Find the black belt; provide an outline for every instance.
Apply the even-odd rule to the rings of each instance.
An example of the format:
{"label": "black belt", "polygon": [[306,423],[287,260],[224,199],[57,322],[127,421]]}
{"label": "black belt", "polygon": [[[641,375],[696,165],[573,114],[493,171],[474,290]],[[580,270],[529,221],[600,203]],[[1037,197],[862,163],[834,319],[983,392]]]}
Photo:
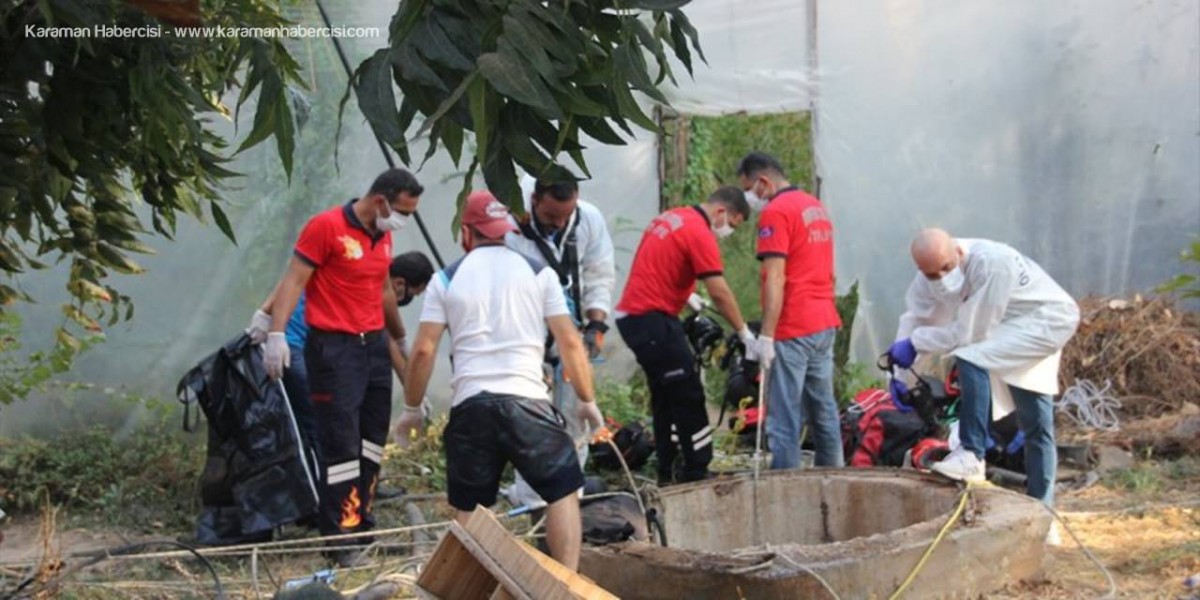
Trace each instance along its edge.
{"label": "black belt", "polygon": [[374,343],[382,337],[383,331],[382,329],[364,332],[354,333],[327,331],[310,328],[309,336],[321,339],[331,340],[352,341],[356,341],[363,345]]}

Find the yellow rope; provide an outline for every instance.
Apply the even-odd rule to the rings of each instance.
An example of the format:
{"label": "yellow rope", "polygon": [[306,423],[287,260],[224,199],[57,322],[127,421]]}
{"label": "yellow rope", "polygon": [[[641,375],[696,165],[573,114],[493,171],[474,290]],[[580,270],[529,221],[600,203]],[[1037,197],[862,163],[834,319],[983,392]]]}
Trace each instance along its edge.
{"label": "yellow rope", "polygon": [[1105,600],[1115,598],[1117,589],[1115,581],[1108,570],[1081,541],[1057,512],[1037,499],[995,486],[988,481],[968,482],[961,493],[958,506],[928,547],[920,560],[898,589],[888,599],[897,600],[916,578],[933,552],[960,517],[965,508],[968,497],[972,492],[996,492],[1026,499],[1037,503],[1051,514],[1080,548],[1083,553],[1098,569],[1104,575],[1109,591],[1100,599]]}
{"label": "yellow rope", "polygon": [[897,590],[888,599],[895,600],[901,597],[903,593],[915,579],[933,552],[945,536],[961,516],[966,506],[968,498],[968,493],[975,484],[968,482],[967,487],[960,495],[958,506],[942,527],[938,534],[930,544],[917,564]]}

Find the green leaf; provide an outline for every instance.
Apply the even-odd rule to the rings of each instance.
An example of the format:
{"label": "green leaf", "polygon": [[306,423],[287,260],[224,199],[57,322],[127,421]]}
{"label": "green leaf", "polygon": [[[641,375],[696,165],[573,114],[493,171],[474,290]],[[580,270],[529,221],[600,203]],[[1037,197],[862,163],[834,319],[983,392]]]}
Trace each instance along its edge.
{"label": "green leaf", "polygon": [[446,85],[441,78],[421,57],[411,44],[406,41],[393,46],[390,55],[391,63],[404,79],[448,93]]}
{"label": "green leaf", "polygon": [[145,272],[145,269],[130,259],[114,247],[104,243],[98,243],[97,250],[101,263],[118,271],[125,274],[137,274]]}
{"label": "green leaf", "polygon": [[707,60],[704,56],[703,51],[699,43],[699,38],[698,33],[685,14],[680,9],[673,9],[669,11],[672,17],[672,25],[677,24],[691,41],[693,48],[699,56],[701,60],[707,64]]}
{"label": "green leaf", "polygon": [[677,58],[683,63],[689,74],[694,77],[690,52],[686,35],[678,20],[671,20],[669,27],[671,44]]}
{"label": "green leaf", "polygon": [[399,123],[394,92],[390,54],[388,50],[382,49],[377,51],[359,66],[354,78],[354,88],[360,109],[375,134],[386,144],[393,147],[405,146],[404,132]]}
{"label": "green leaf", "polygon": [[[669,78],[673,84],[677,85],[665,53],[661,39],[657,36],[639,19],[630,19],[640,44],[654,55],[658,70],[658,74],[654,81],[655,86],[660,85],[665,79]],[[658,24],[666,23],[664,19],[659,19],[655,30],[659,30]],[[669,37],[669,33],[663,28],[664,36]]]}
{"label": "green leaf", "polygon": [[[458,103],[474,81],[478,75],[477,69],[469,74],[442,103],[434,113],[428,117],[419,129],[415,137],[420,137],[437,123],[454,105]],[[455,162],[457,165],[457,158]]]}
{"label": "green leaf", "polygon": [[514,17],[506,16],[503,20],[504,34],[498,39],[498,46],[500,53],[510,56],[519,56],[524,58],[542,78],[549,82],[554,82],[558,79],[555,67],[546,52],[546,48],[543,41],[531,30],[535,29],[526,25]]}
{"label": "green leaf", "polygon": [[463,209],[465,205],[467,196],[471,193],[474,177],[480,161],[476,158],[473,158],[465,176],[464,176],[462,188],[456,198],[456,207],[455,214],[451,224],[451,235],[457,237],[460,229]]}
{"label": "green leaf", "polygon": [[218,227],[230,241],[237,245],[237,241],[232,227],[226,215],[223,210],[216,201],[211,201],[210,207],[213,218]]}
{"label": "green leaf", "polygon": [[520,190],[512,159],[497,137],[493,137],[490,142],[491,146],[487,151],[488,159],[483,165],[483,173],[488,190],[508,206],[513,211],[515,206],[523,206]]}
{"label": "green leaf", "polygon": [[657,131],[658,127],[656,123],[647,116],[642,110],[633,96],[626,83],[618,79],[613,84],[612,91],[622,114],[641,127],[649,131]]}
{"label": "green leaf", "polygon": [[628,0],[622,3],[623,7],[635,9],[662,11],[673,9],[677,9],[689,3],[691,0]]}
{"label": "green leaf", "polygon": [[490,131],[495,125],[495,115],[498,115],[498,99],[494,102],[490,102],[490,90],[484,78],[475,78],[469,87],[468,92],[471,116],[475,127],[474,129],[476,140],[476,162],[482,163],[486,160],[490,139]]}
{"label": "green leaf", "polygon": [[612,131],[612,127],[608,126],[608,122],[603,119],[588,119],[581,116],[576,116],[575,121],[578,126],[593,139],[602,144],[619,145],[625,145],[625,140],[616,131]]}
{"label": "green leaf", "polygon": [[[529,71],[517,57],[496,52],[480,55],[478,62],[481,74],[500,93],[532,107],[540,109],[553,118],[561,117],[561,112],[552,95],[536,74]],[[488,167],[485,163],[485,174]]]}
{"label": "green leaf", "polygon": [[469,71],[475,68],[474,60],[462,52],[449,37],[438,21],[431,17],[415,25],[410,38],[412,45],[426,58],[431,62],[460,71]]}
{"label": "green leaf", "polygon": [[462,127],[454,123],[446,121],[440,136],[443,144],[446,148],[455,166],[459,164],[461,158],[461,154],[464,137],[464,131]]}
{"label": "green leaf", "polygon": [[639,47],[632,44],[627,44],[614,49],[613,57],[618,73],[625,78],[636,88],[660,103],[669,104],[668,100],[654,84],[649,75],[646,63]]}

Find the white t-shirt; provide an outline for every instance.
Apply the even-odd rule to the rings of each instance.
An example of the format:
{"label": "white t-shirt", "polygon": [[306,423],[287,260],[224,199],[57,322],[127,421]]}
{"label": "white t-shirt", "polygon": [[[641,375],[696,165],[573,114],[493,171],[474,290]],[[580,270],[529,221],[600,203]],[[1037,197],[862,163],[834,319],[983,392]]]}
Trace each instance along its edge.
{"label": "white t-shirt", "polygon": [[542,374],[544,346],[547,335],[546,317],[568,314],[565,297],[554,271],[537,258],[529,257],[502,246],[477,247],[461,259],[438,273],[431,281],[425,295],[420,321],[445,324],[449,331],[453,361],[452,390],[452,407],[483,391],[549,400]]}

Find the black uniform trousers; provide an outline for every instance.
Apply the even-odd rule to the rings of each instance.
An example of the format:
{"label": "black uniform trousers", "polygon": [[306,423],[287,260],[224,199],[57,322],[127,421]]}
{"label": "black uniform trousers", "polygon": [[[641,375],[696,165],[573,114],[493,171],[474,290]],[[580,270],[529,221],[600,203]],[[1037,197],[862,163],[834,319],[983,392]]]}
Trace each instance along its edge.
{"label": "black uniform trousers", "polygon": [[[392,372],[387,340],[381,331],[353,334],[320,331],[313,328],[307,338],[305,352],[316,433],[321,450],[320,506],[318,520],[319,531],[325,535],[371,530],[375,524],[372,508],[391,416]],[[352,543],[369,543],[366,538]]]}
{"label": "black uniform trousers", "polygon": [[679,319],[658,311],[639,315],[630,315],[617,319],[616,323],[623,340],[634,353],[647,378],[651,399],[656,454],[658,461],[658,478],[665,483],[675,479],[673,467],[677,450],[681,450],[683,461],[681,480],[688,481],[703,479],[711,462],[713,430],[708,421],[704,391],[691,349]]}

